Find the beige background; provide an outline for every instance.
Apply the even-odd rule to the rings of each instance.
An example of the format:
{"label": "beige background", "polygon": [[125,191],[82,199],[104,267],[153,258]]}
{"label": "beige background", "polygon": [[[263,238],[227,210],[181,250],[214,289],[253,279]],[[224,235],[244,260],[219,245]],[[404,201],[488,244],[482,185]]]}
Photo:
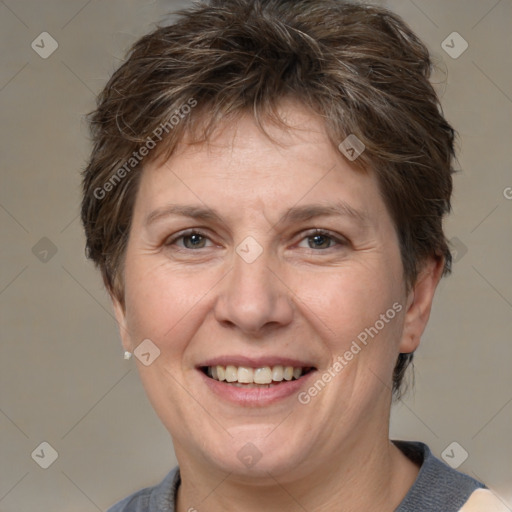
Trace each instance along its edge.
{"label": "beige background", "polygon": [[[50,511],[101,511],[129,493],[159,481],[175,463],[170,437],[153,412],[139,383],[134,361],[125,362],[109,303],[98,276],[83,254],[84,240],[78,217],[80,189],[79,171],[84,165],[89,147],[83,115],[92,109],[95,96],[122,57],[128,45],[162,19],[163,14],[189,2],[126,0],[1,0],[0,7],[1,68],[0,79],[2,181],[0,203],[2,254],[0,285],[1,328],[0,369],[0,512]],[[512,92],[512,0],[394,0],[384,3],[401,14],[428,45],[447,74],[439,83],[446,115],[460,133],[459,173],[455,179],[454,212],[446,227],[457,251],[454,275],[441,283],[430,324],[416,359],[416,390],[395,408],[392,421],[392,437],[426,441],[438,457],[455,440],[470,455],[459,469],[484,481],[512,509],[512,268],[512,160],[511,156]],[[58,49],[45,60],[31,48],[31,42],[46,30],[58,42]],[[42,469],[30,455],[45,440],[58,452],[58,459],[47,469]],[[470,44],[464,54],[452,59],[440,45],[455,30]],[[462,49],[460,40],[448,41],[455,51]],[[461,457],[462,451],[456,446],[454,457]]]}

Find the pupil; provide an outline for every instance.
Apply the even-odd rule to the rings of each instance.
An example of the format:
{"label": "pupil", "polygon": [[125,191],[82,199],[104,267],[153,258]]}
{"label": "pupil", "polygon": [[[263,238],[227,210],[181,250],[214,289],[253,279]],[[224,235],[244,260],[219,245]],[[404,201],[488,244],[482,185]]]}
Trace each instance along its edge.
{"label": "pupil", "polygon": [[313,241],[314,247],[319,247],[327,245],[328,247],[329,242],[328,238],[323,235],[315,235],[311,238],[313,238]]}
{"label": "pupil", "polygon": [[196,234],[191,234],[193,235],[189,235],[186,239],[188,239],[190,247],[191,246],[196,247],[200,246],[203,241],[203,239],[202,235]]}

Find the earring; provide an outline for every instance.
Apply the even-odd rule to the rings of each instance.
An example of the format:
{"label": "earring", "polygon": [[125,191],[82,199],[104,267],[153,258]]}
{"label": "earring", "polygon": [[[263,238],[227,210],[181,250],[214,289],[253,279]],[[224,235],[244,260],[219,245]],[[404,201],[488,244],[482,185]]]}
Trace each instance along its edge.
{"label": "earring", "polygon": [[127,360],[131,359],[132,355],[132,353],[128,351],[125,351],[124,354],[124,359]]}

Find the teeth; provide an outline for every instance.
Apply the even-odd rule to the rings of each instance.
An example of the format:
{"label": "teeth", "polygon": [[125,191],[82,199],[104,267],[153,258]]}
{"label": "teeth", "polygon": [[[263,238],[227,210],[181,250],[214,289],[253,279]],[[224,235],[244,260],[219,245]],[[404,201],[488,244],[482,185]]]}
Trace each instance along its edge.
{"label": "teeth", "polygon": [[281,381],[283,380],[284,370],[283,366],[277,365],[279,366],[274,366],[272,370],[272,380],[277,381]]}
{"label": "teeth", "polygon": [[305,369],[301,367],[284,366],[278,365],[272,367],[268,366],[257,368],[246,367],[242,366],[238,367],[231,365],[223,366],[218,365],[207,368],[207,374],[212,378],[219,381],[224,381],[245,387],[256,387],[255,384],[265,387],[269,387],[273,382],[291,381],[293,379],[299,379],[303,374]]}
{"label": "teeth", "polygon": [[238,378],[238,371],[236,367],[231,365],[227,365],[225,369],[225,378],[227,382],[236,382]]}
{"label": "teeth", "polygon": [[271,368],[267,366],[268,367],[258,368],[254,370],[254,375],[253,382],[257,384],[269,384],[273,381]]}
{"label": "teeth", "polygon": [[254,381],[253,377],[254,373],[252,368],[244,367],[239,367],[238,370],[238,382],[246,384],[253,383]]}

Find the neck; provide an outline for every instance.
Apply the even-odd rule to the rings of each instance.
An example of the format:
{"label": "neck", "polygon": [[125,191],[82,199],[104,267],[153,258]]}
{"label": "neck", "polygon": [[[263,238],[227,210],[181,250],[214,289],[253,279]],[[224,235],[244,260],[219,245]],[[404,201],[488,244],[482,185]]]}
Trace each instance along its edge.
{"label": "neck", "polygon": [[306,510],[312,512],[325,512],[334,510],[342,512],[353,512],[371,510],[378,510],[382,512],[394,511],[412,485],[418,473],[418,467],[388,440],[387,435],[374,439],[370,443],[346,443],[343,450],[333,456],[328,464],[322,461],[315,465],[310,463],[307,471],[293,478],[270,475],[259,481],[217,471],[200,464],[180,464],[181,484],[178,491],[177,512],[192,512],[197,511],[222,512],[240,510],[244,512],[294,510]]}

